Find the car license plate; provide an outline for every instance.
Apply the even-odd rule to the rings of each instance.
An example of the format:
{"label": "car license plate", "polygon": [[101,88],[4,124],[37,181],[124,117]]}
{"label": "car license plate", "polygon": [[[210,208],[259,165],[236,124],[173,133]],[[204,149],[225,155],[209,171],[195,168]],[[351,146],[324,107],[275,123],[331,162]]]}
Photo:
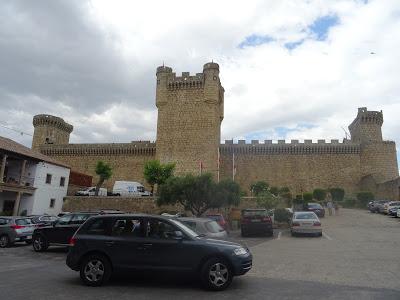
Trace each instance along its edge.
{"label": "car license plate", "polygon": [[261,222],[261,220],[257,219],[254,219],[250,221],[254,222]]}
{"label": "car license plate", "polygon": [[312,223],[302,223],[303,226],[312,226]]}
{"label": "car license plate", "polygon": [[26,239],[32,239],[32,237],[33,236],[30,235],[26,236]]}

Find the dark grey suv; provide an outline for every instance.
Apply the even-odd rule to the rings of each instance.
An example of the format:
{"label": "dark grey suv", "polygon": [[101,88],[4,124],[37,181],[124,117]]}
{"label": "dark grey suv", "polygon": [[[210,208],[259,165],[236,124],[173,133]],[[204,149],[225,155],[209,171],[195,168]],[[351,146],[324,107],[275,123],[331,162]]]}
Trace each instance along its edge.
{"label": "dark grey suv", "polygon": [[248,249],[238,244],[226,241],[203,238],[186,226],[176,220],[160,216],[142,215],[127,215],[106,215],[92,217],[83,224],[71,239],[69,251],[66,262],[69,267],[76,271],[80,271],[80,277],[85,284],[92,286],[99,286],[106,282],[114,271],[128,269],[161,271],[186,272],[197,275],[205,287],[212,290],[223,290],[229,286],[234,276],[243,275],[252,268],[252,256]]}

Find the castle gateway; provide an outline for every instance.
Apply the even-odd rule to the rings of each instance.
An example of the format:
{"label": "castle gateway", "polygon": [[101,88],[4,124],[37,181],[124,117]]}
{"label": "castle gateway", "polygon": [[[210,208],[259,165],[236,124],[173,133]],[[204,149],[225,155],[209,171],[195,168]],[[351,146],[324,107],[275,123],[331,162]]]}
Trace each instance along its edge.
{"label": "castle gateway", "polygon": [[170,67],[162,66],[157,68],[156,95],[156,105],[158,109],[157,136],[155,144],[148,141],[136,141],[129,143],[69,144],[69,136],[74,128],[61,118],[48,115],[36,115],[33,120],[34,130],[32,148],[66,163],[71,166],[72,170],[96,176],[94,169],[97,161],[102,160],[110,164],[113,169],[113,176],[107,183],[107,187],[111,188],[115,180],[128,180],[145,182],[142,171],[147,160],[158,159],[162,162],[176,162],[176,174],[210,172],[216,178],[234,178],[244,190],[249,190],[249,185],[259,180],[263,180],[274,186],[288,186],[294,195],[317,188],[343,187],[348,195],[361,190],[369,190],[375,193],[376,197],[387,199],[399,199],[399,177],[395,143],[383,140],[381,129],[383,122],[383,112],[369,111],[365,108],[359,108],[356,117],[349,127],[351,139],[312,142],[308,140],[301,142],[294,140],[287,144],[283,139],[275,143],[269,140],[261,142],[254,140],[249,143],[240,139],[237,144],[230,140],[220,143],[220,128],[224,113],[224,89],[221,84],[219,74],[219,65],[212,62],[204,65],[203,72],[192,75],[186,72],[177,77]]}

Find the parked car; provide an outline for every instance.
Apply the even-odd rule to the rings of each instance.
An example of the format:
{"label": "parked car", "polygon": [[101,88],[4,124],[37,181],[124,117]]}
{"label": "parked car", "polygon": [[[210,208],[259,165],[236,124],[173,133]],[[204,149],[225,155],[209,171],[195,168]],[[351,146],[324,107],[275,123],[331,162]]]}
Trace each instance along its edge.
{"label": "parked car", "polygon": [[107,282],[113,272],[120,269],[139,270],[189,272],[198,275],[205,287],[212,290],[223,290],[231,284],[233,277],[247,273],[252,268],[252,256],[248,248],[236,243],[220,240],[209,239],[201,237],[194,231],[175,219],[161,216],[126,214],[124,215],[106,215],[93,217],[83,224],[70,241],[70,247],[66,262],[71,269],[80,272],[80,277],[84,284],[91,286],[99,286]]}
{"label": "parked car", "polygon": [[391,202],[387,200],[383,200],[377,204],[377,212],[379,213],[383,213],[384,209],[384,205],[389,202]]}
{"label": "parked car", "polygon": [[38,252],[42,252],[47,250],[49,246],[68,246],[69,241],[75,232],[79,227],[82,224],[89,218],[96,215],[103,214],[111,214],[122,213],[119,211],[112,211],[100,210],[102,211],[84,212],[70,213],[65,215],[61,217],[50,226],[47,226],[35,229],[33,233],[33,247],[34,251]]}
{"label": "parked car", "polygon": [[369,202],[368,207],[368,209],[371,211],[369,212],[375,213],[379,212],[379,205],[383,205],[385,203],[389,201],[386,200],[376,200]]}
{"label": "parked car", "polygon": [[50,226],[51,225],[56,221],[58,220],[58,217],[49,215],[40,215],[36,216],[29,216],[29,219],[30,217],[32,223],[38,227]]}
{"label": "parked car", "polygon": [[145,188],[142,184],[138,182],[128,181],[115,181],[113,188],[113,195],[118,196],[128,197],[147,196],[151,196],[150,192],[145,190]]}
{"label": "parked car", "polygon": [[201,236],[212,238],[217,238],[222,239],[227,238],[228,235],[226,230],[220,226],[217,222],[208,218],[198,218],[182,217],[176,220],[184,224],[191,229],[197,233]]}
{"label": "parked car", "polygon": [[400,208],[400,205],[396,205],[398,206],[394,206],[390,208],[389,208],[388,212],[388,216],[390,216],[397,217],[397,213]]}
{"label": "parked car", "polygon": [[317,216],[321,218],[325,216],[325,209],[318,203],[307,203],[304,210],[309,211],[310,211],[314,212]]}
{"label": "parked car", "polygon": [[223,215],[219,213],[214,213],[216,214],[207,214],[206,217],[211,219],[217,222],[224,230],[228,232],[229,228],[228,224],[225,219]]}
{"label": "parked car", "polygon": [[32,223],[30,219],[25,217],[6,217],[0,216],[0,248],[8,247],[12,245],[16,242],[23,242],[30,243],[32,240],[32,235],[34,231],[35,227]]}
{"label": "parked car", "polygon": [[[96,187],[88,187],[87,189],[81,190],[76,192],[75,195],[78,196],[95,196]],[[107,196],[107,189],[105,188],[99,188],[98,196]]]}
{"label": "parked car", "polygon": [[271,217],[266,209],[243,209],[241,213],[241,235],[244,237],[253,234],[261,234],[269,236],[273,236],[273,229]]}
{"label": "parked car", "polygon": [[313,212],[294,212],[290,223],[291,227],[291,232],[292,236],[294,236],[298,234],[314,234],[318,236],[322,236],[322,228],[321,223],[317,215]]}
{"label": "parked car", "polygon": [[388,214],[390,208],[395,207],[393,206],[398,206],[400,205],[400,201],[390,201],[386,203],[383,206],[383,212],[384,214]]}
{"label": "parked car", "polygon": [[400,218],[400,209],[398,209],[397,212],[397,217]]}

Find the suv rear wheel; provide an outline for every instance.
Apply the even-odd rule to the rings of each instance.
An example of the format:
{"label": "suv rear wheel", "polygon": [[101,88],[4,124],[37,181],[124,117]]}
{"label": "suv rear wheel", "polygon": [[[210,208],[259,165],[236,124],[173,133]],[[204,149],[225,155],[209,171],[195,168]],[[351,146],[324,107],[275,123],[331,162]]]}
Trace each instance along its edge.
{"label": "suv rear wheel", "polygon": [[226,289],[231,283],[233,278],[232,270],[229,264],[224,259],[218,258],[210,258],[205,264],[202,269],[201,273],[201,277],[204,287],[210,290],[219,291]]}
{"label": "suv rear wheel", "polygon": [[95,255],[90,255],[84,258],[80,266],[80,276],[83,283],[89,286],[100,286],[107,282],[111,276],[112,270],[111,265],[107,258],[102,255],[98,254],[93,254]]}
{"label": "suv rear wheel", "polygon": [[47,239],[41,235],[39,234],[37,235],[35,235],[32,240],[32,243],[34,251],[38,252],[42,252],[47,250],[49,245]]}
{"label": "suv rear wheel", "polygon": [[0,238],[0,248],[4,248],[9,246],[10,242],[10,240],[8,236],[6,235],[2,235]]}

